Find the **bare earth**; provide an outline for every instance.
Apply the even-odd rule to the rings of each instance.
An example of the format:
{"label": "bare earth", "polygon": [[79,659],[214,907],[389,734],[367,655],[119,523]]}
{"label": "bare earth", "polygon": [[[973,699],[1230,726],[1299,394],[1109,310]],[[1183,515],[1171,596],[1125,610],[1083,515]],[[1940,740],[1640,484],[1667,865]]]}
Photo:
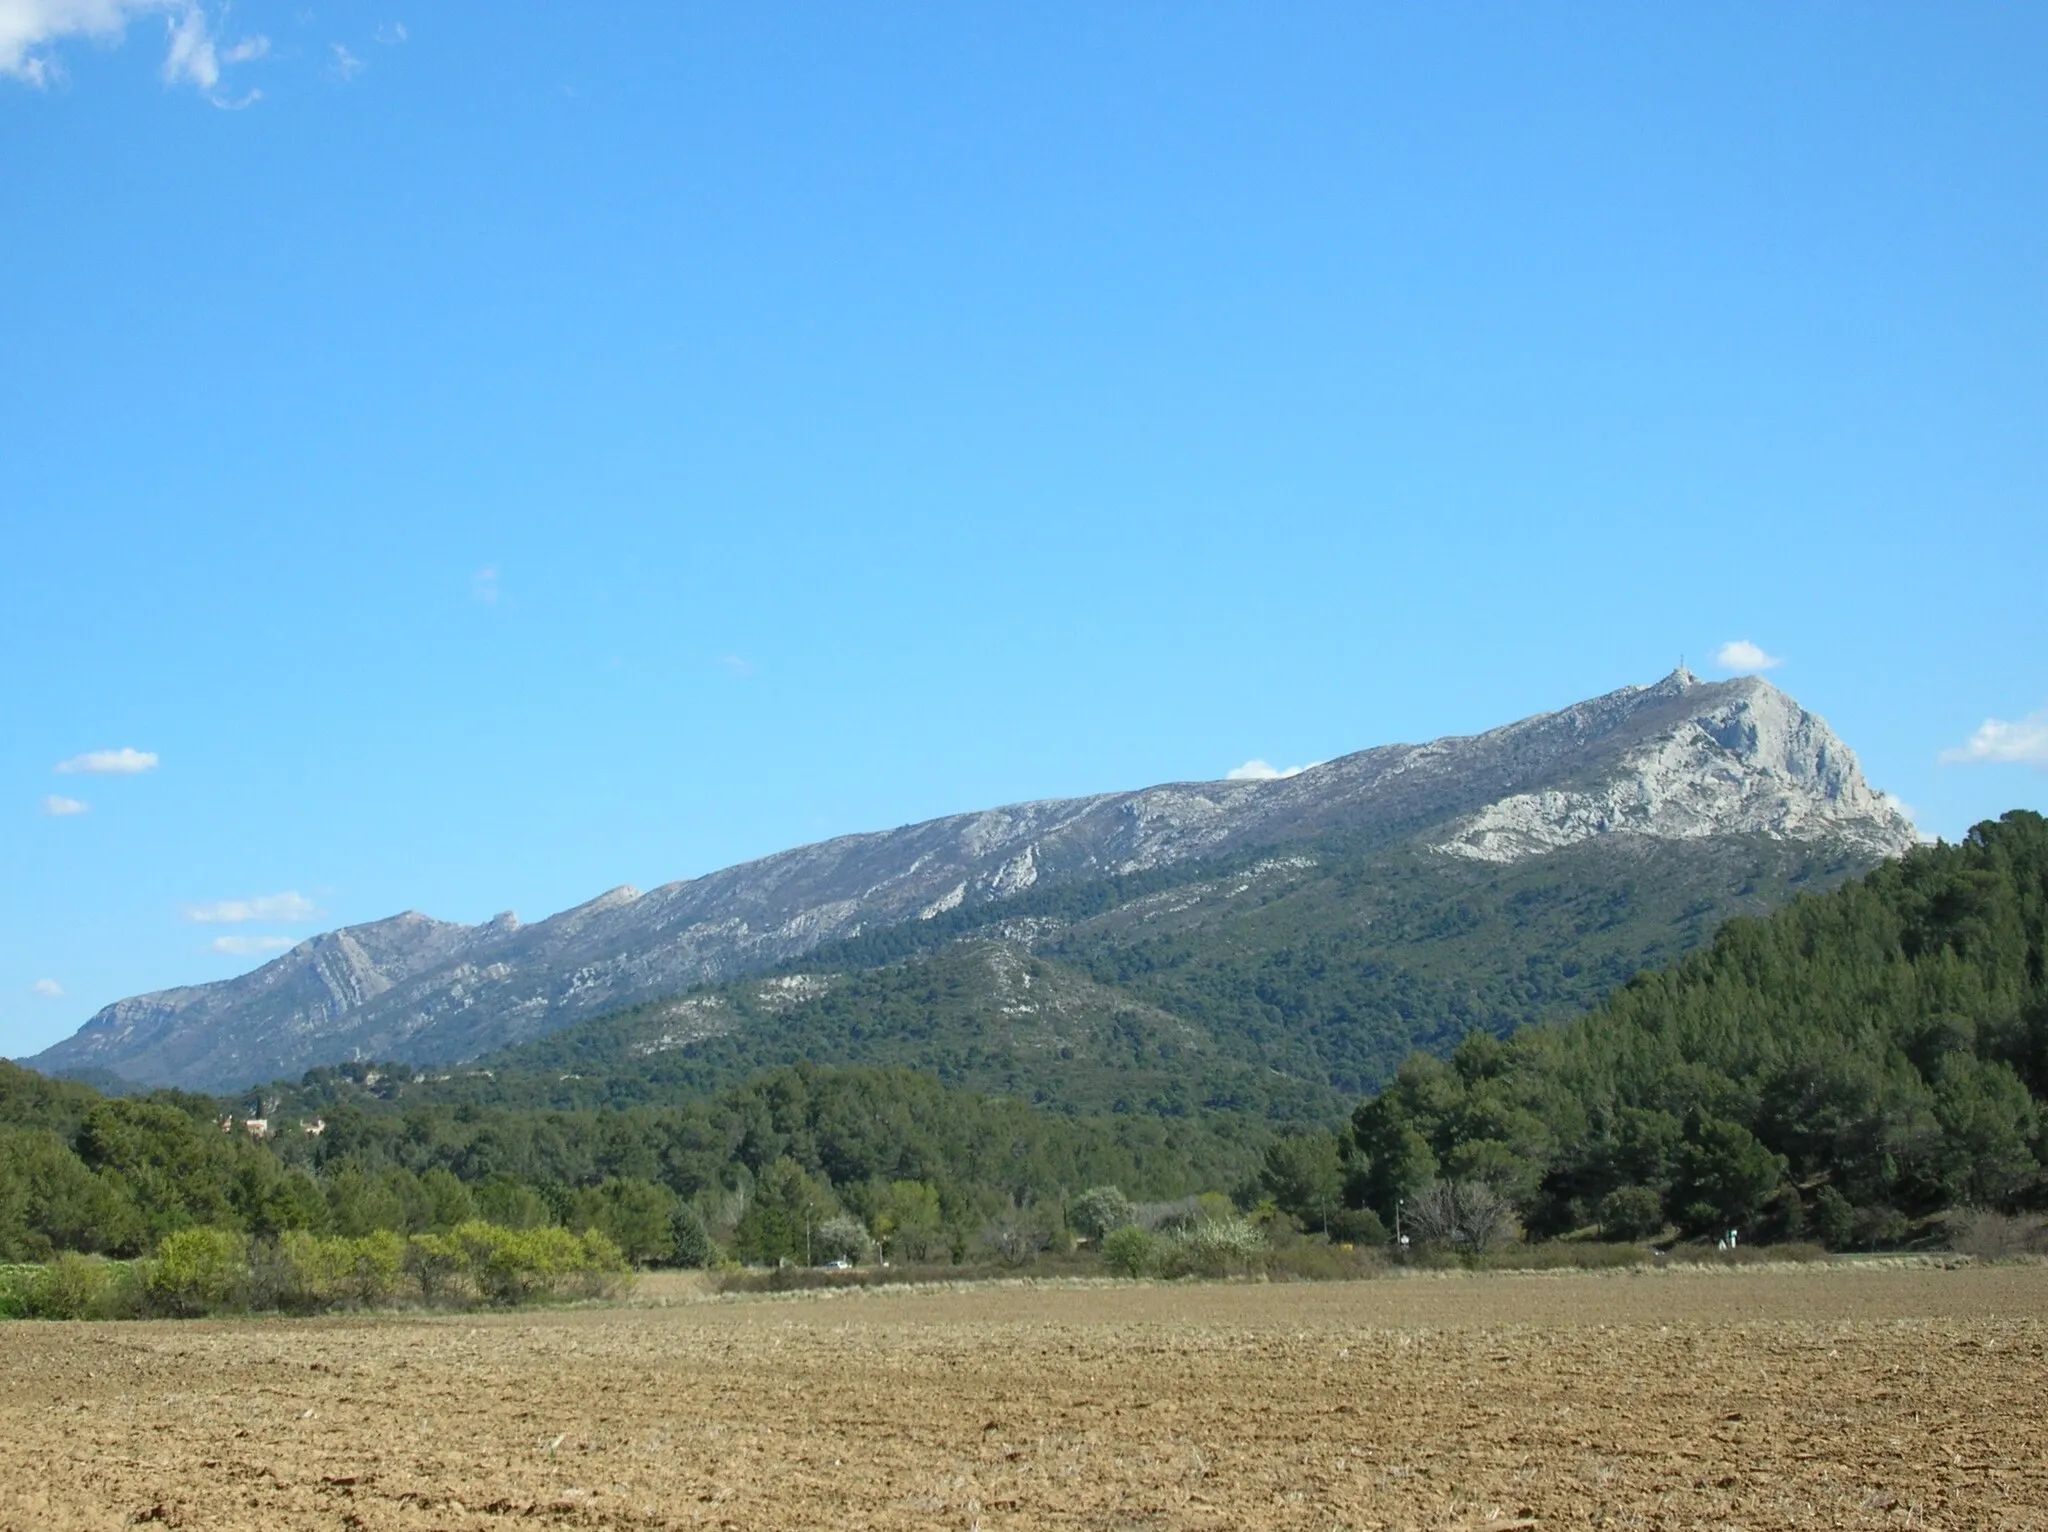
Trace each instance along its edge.
{"label": "bare earth", "polygon": [[1388,1280],[1340,1285],[1013,1288],[725,1301],[499,1316],[0,1327],[0,1527],[23,1532],[154,1523],[193,1528],[814,1527],[1095,1528],[2048,1527],[2048,1266],[1944,1270],[1912,1267]]}

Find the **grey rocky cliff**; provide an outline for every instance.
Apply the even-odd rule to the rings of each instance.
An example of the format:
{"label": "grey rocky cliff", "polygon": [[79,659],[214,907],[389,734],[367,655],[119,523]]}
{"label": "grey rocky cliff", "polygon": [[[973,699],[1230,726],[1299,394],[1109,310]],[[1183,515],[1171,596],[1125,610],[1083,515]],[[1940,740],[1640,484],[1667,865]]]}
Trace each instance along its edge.
{"label": "grey rocky cliff", "polygon": [[123,1000],[99,1012],[77,1034],[27,1062],[45,1071],[103,1068],[141,1082],[224,1090],[360,1057],[449,1064],[613,1009],[768,968],[836,938],[1054,884],[1345,832],[1372,843],[1415,842],[1447,855],[1506,862],[1605,834],[1680,839],[1747,833],[1836,844],[1872,862],[1911,847],[1913,826],[1863,779],[1853,755],[1818,718],[1760,679],[1706,684],[1681,671],[1652,687],[1632,687],[1479,735],[1361,751],[1278,781],[1181,783],[1131,792],[1020,804],[806,846],[644,893],[626,887],[529,926],[505,916],[474,928],[409,914],[318,936],[243,977]]}
{"label": "grey rocky cliff", "polygon": [[1693,699],[1689,718],[1625,751],[1613,767],[1589,782],[1512,794],[1457,822],[1433,850],[1490,861],[1509,862],[1606,834],[1639,834],[1681,840],[1738,832],[1801,840],[1835,840],[1879,860],[1913,845],[1916,832],[1895,803],[1866,784],[1855,757],[1819,718],[1761,679],[1748,678],[1706,688],[1682,671],[1665,683],[1682,699]]}

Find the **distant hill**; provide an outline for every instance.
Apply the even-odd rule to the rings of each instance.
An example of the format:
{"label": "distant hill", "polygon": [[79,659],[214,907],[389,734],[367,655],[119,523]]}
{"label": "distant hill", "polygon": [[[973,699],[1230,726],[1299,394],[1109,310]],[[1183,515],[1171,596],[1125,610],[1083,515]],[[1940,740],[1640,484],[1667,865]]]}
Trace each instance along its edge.
{"label": "distant hill", "polygon": [[[678,1053],[673,1067],[693,1081],[729,1081],[764,1063],[803,1056],[911,1062],[958,1080],[1064,1105],[1174,1111],[1208,1100],[1282,1113],[1380,1080],[1408,1048],[1583,1007],[1638,967],[1693,946],[1730,912],[1767,907],[1795,887],[1841,879],[1912,846],[1915,832],[1822,721],[1760,679],[1705,684],[1681,670],[1652,687],[1632,687],[1476,736],[1366,750],[1277,781],[1197,783],[1007,807],[802,848],[644,894],[625,888],[528,927],[508,915],[472,928],[409,914],[316,937],[242,978],[118,1001],[31,1064],[50,1073],[99,1068],[135,1081],[227,1090],[353,1059],[396,1058],[442,1068],[533,1043],[505,1060],[540,1069],[586,1048]],[[554,1046],[538,1039],[622,1009],[636,1015]]]}

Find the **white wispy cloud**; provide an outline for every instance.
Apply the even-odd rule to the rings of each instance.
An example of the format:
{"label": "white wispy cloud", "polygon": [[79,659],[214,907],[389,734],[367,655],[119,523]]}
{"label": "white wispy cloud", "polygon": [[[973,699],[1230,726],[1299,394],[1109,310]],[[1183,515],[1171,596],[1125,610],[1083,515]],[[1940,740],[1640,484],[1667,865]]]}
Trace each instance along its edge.
{"label": "white wispy cloud", "polygon": [[297,944],[292,938],[277,936],[224,936],[213,939],[209,944],[210,950],[221,955],[237,957],[249,957],[286,950]]}
{"label": "white wispy cloud", "polygon": [[366,66],[365,61],[356,55],[345,45],[338,42],[330,43],[333,60],[333,71],[344,82],[352,81]]}
{"label": "white wispy cloud", "polygon": [[65,992],[57,980],[46,978],[38,978],[29,986],[31,993],[44,998],[61,998]]}
{"label": "white wispy cloud", "polygon": [[1292,777],[1321,763],[1313,762],[1283,768],[1275,766],[1261,758],[1253,758],[1225,773],[1225,781],[1266,781]]}
{"label": "white wispy cloud", "polygon": [[0,4],[0,72],[41,88],[63,77],[62,65],[47,51],[52,44],[68,37],[83,37],[105,41],[118,40],[132,15],[166,9],[163,0],[7,0]]}
{"label": "white wispy cloud", "polygon": [[1715,662],[1721,669],[1739,672],[1752,672],[1779,668],[1785,663],[1784,658],[1770,654],[1757,644],[1745,638],[1724,643],[1716,653]]}
{"label": "white wispy cloud", "polygon": [[720,658],[718,663],[731,679],[746,679],[754,674],[756,667],[752,662],[738,655],[728,654]]}
{"label": "white wispy cloud", "polygon": [[407,41],[410,33],[403,22],[391,22],[378,26],[373,33],[373,40],[382,46],[397,46]]}
{"label": "white wispy cloud", "polygon": [[248,106],[259,94],[253,90],[238,100],[221,96],[222,67],[261,58],[270,48],[267,38],[255,35],[223,49],[217,41],[206,9],[198,0],[0,0],[0,72],[40,89],[63,78],[64,68],[52,49],[67,39],[80,38],[111,44],[122,39],[129,21],[149,14],[165,17],[168,42],[161,73],[167,84],[191,84],[217,106]]}
{"label": "white wispy cloud", "polygon": [[42,806],[42,813],[49,817],[73,817],[89,812],[90,805],[81,800],[61,795],[52,794],[45,797]]}
{"label": "white wispy cloud", "polygon": [[500,598],[499,571],[495,565],[488,565],[479,569],[472,577],[471,589],[474,599],[486,605],[496,605]]}
{"label": "white wispy cloud", "polygon": [[[161,762],[157,753],[124,748],[86,752],[57,763],[53,770],[62,774],[131,775],[144,773],[156,769]],[[0,0],[3,6],[7,0]]]}
{"label": "white wispy cloud", "polygon": [[1951,764],[2016,763],[2048,770],[2048,708],[2016,721],[1987,719],[1963,745],[1942,751],[1940,761]]}
{"label": "white wispy cloud", "polygon": [[203,924],[243,924],[255,922],[295,923],[312,920],[320,913],[314,901],[296,892],[289,892],[222,901],[186,907],[184,914],[188,921]]}
{"label": "white wispy cloud", "polygon": [[219,85],[220,63],[216,44],[210,33],[204,13],[195,5],[169,18],[169,48],[161,71],[167,84],[189,82],[204,92],[211,92]]}

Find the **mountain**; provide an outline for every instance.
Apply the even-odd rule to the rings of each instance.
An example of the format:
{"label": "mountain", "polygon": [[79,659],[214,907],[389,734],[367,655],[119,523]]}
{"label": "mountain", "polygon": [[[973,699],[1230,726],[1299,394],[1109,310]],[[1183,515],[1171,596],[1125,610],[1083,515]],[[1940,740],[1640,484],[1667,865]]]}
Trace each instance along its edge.
{"label": "mountain", "polygon": [[[118,1001],[29,1064],[48,1073],[100,1068],[139,1081],[224,1090],[348,1059],[395,1058],[441,1066],[530,1041],[591,1018],[787,965],[827,945],[870,946],[878,963],[932,935],[985,927],[990,915],[1078,903],[1114,923],[1120,899],[1161,898],[1217,869],[1243,872],[1262,860],[1284,869],[1290,847],[1340,852],[1354,872],[1392,857],[1434,885],[1465,875],[1497,880],[1579,848],[1698,853],[1737,841],[1817,852],[1844,875],[1910,848],[1916,834],[1893,803],[1866,785],[1852,752],[1815,716],[1758,678],[1706,684],[1681,669],[1652,687],[1632,687],[1479,735],[1365,750],[1278,780],[1170,784],[1134,792],[1022,804],[810,845],[645,893],[624,887],[530,926],[507,914],[473,928],[410,913],[317,936],[247,976]],[[1150,928],[1171,920],[1161,909],[1125,914]],[[1716,892],[1692,918],[1711,917],[1724,901]]]}
{"label": "mountain", "polygon": [[1698,948],[1729,915],[1760,915],[1847,879],[1866,862],[1836,846],[1747,835],[1684,841],[1610,835],[1510,864],[1455,858],[1421,848],[1361,849],[1340,833],[1269,852],[1183,864],[1137,877],[1082,881],[820,947],[768,976],[737,980],[600,1016],[446,1070],[401,1072],[358,1065],[310,1073],[296,1105],[311,1113],[363,1098],[565,1110],[652,1105],[707,1096],[788,1064],[918,1068],[955,1087],[1079,1115],[1248,1114],[1286,1123],[1334,1117],[1361,1093],[1380,1088],[1414,1049],[1447,1055],[1471,1031],[1497,1034],[1582,1014],[1634,975]]}

